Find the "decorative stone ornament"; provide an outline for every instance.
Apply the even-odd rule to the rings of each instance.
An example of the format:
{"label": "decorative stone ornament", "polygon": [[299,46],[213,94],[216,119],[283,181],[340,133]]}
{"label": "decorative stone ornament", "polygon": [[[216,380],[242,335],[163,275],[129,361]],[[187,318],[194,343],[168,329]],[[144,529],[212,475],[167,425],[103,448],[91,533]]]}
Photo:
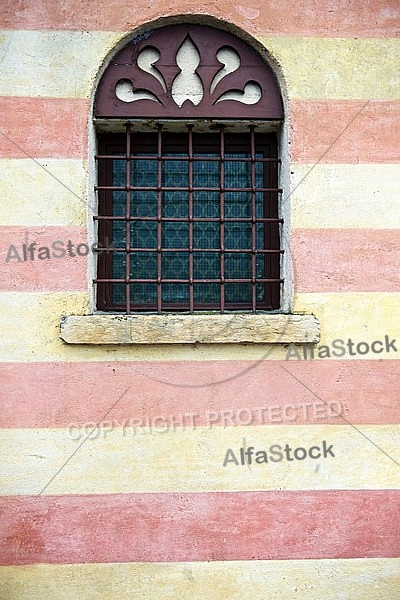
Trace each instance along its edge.
{"label": "decorative stone ornament", "polygon": [[95,101],[95,117],[100,118],[198,118],[232,118],[280,120],[284,117],[280,93],[273,72],[257,52],[241,40],[229,33],[206,26],[183,24],[170,26],[145,33],[134,39],[115,56],[100,80]]}

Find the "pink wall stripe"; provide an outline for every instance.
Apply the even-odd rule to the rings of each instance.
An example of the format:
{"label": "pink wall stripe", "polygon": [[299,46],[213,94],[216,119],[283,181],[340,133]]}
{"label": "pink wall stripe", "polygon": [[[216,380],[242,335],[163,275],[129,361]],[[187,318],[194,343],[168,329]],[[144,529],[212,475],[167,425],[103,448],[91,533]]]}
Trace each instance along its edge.
{"label": "pink wall stripe", "polygon": [[352,491],[334,491],[230,492],[187,494],[139,494],[84,496],[3,497],[0,502],[2,516],[0,554],[0,564],[116,562],[192,561],[396,557],[400,550],[400,490]]}
{"label": "pink wall stripe", "polygon": [[[211,421],[208,411],[220,414],[211,424],[222,424],[221,411],[228,409],[233,410],[237,424],[246,423],[246,414],[237,412],[242,408],[252,410],[254,426],[260,424],[255,409],[259,407],[279,407],[275,414],[277,424],[303,424],[344,423],[343,419],[337,417],[315,418],[309,404],[321,402],[281,368],[285,367],[326,402],[339,402],[347,419],[354,424],[400,424],[398,384],[400,373],[400,362],[396,360],[378,360],[380,354],[375,354],[376,360],[330,360],[246,361],[119,362],[51,363],[5,363],[0,366],[0,428],[67,427],[72,424],[81,425],[90,422],[98,423],[127,388],[131,389],[106,418],[115,426],[124,426],[126,420],[148,418],[173,415],[178,424],[178,416],[183,413],[196,413],[194,425],[204,425]],[[290,421],[281,416],[279,410],[289,404],[298,406],[296,420]],[[331,346],[332,340],[321,341]]]}
{"label": "pink wall stripe", "polygon": [[6,0],[0,23],[0,28],[31,29],[65,29],[89,31],[96,30],[106,30],[126,31],[142,24],[145,13],[147,22],[168,14],[205,14],[224,19],[229,15],[229,20],[237,25],[255,33],[268,33],[276,35],[352,37],[396,37],[400,30],[400,12],[397,0],[370,0],[366,3],[355,0],[332,0],[329,4],[317,3],[312,0],[288,0],[283,9],[282,4],[273,0],[252,0],[251,8],[237,4],[231,0],[223,2],[197,2],[194,10],[191,0],[181,0],[173,11],[167,10],[166,4],[162,1],[150,3],[140,0],[131,5],[119,0],[115,0],[111,3],[106,0],[97,0],[93,10],[87,11],[87,5],[79,0],[68,0],[61,3],[55,3],[51,0],[38,0],[34,3],[22,0],[17,4]]}
{"label": "pink wall stripe", "polygon": [[[0,227],[0,254],[1,258],[0,281],[0,291],[87,291],[87,259],[84,255],[89,249],[87,242],[87,232],[78,228],[54,227]],[[77,246],[81,255],[77,254]]]}
{"label": "pink wall stripe", "polygon": [[31,156],[35,158],[87,158],[87,133],[88,101],[83,99],[11,97],[0,97],[0,112],[1,116],[0,135],[0,158],[27,158]]}
{"label": "pink wall stripe", "polygon": [[[336,143],[335,140],[365,104],[364,100],[292,100],[291,105],[292,142],[291,146],[292,160],[301,163],[317,162],[327,152],[322,161],[328,163],[396,163],[400,161],[398,145],[400,114],[400,101],[371,101],[353,122]],[[28,154],[33,157],[87,158],[87,135],[88,101],[80,99],[0,97],[0,111],[2,115],[2,124],[0,131],[7,136],[9,140],[0,134],[0,157],[7,158],[15,157],[26,158]]]}
{"label": "pink wall stripe", "polygon": [[[348,292],[352,291],[387,292],[398,292],[400,288],[400,275],[393,265],[400,263],[400,230],[294,229],[292,239],[291,255],[295,271],[296,287],[297,292]],[[87,291],[87,259],[84,255],[88,249],[86,231],[70,227],[0,227],[0,259],[3,264],[0,276],[0,291],[37,291],[75,290]],[[371,259],[379,268],[379,272],[371,268]],[[29,249],[30,243],[37,243],[34,248]],[[68,241],[73,245],[68,250]],[[81,256],[76,251],[78,245]],[[57,241],[56,248],[51,246]]]}
{"label": "pink wall stripe", "polygon": [[291,139],[292,160],[301,163],[317,162],[328,163],[400,163],[400,156],[398,143],[400,132],[400,101],[379,101],[373,100],[366,104],[367,100],[292,100],[291,105],[291,123],[293,127]]}
{"label": "pink wall stripe", "polygon": [[[398,292],[400,288],[400,272],[394,266],[400,263],[400,230],[332,229],[294,229],[293,234],[291,252],[295,273],[296,292],[348,292],[352,291],[385,292]],[[383,199],[377,199],[377,203],[381,203]],[[322,194],[321,204],[325,201]],[[340,210],[339,204],[336,210]]]}

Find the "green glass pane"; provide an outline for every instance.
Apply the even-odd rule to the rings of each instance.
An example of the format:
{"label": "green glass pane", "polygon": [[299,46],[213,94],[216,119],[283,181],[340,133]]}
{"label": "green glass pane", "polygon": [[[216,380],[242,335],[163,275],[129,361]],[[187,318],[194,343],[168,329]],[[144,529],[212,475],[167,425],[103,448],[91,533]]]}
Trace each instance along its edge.
{"label": "green glass pane", "polygon": [[157,187],[158,175],[158,161],[154,159],[146,158],[146,153],[141,153],[139,159],[133,160],[131,162],[131,185],[137,187]]}
{"label": "green glass pane", "polygon": [[212,222],[213,223],[205,222],[195,222],[193,225],[193,248],[199,248],[220,249],[220,224]]}
{"label": "green glass pane", "polygon": [[[170,159],[162,161],[162,187],[169,187],[180,188],[188,186],[188,160],[176,160]],[[166,156],[173,156],[185,158],[185,154],[166,154]]]}
{"label": "green glass pane", "polygon": [[189,227],[188,223],[184,222],[167,222],[162,222],[162,248],[187,248],[189,244]]}
{"label": "green glass pane", "polygon": [[130,247],[140,248],[157,249],[157,222],[153,221],[137,221],[130,224]]}
{"label": "green glass pane", "polygon": [[131,279],[157,279],[157,252],[137,252],[135,253],[130,253],[130,275]]}
{"label": "green glass pane", "polygon": [[189,302],[189,284],[171,284],[163,284],[162,289],[162,302],[164,303],[183,304],[188,306]]}
{"label": "green glass pane", "polygon": [[220,256],[218,253],[204,252],[194,253],[194,279],[216,279],[220,277]]}
{"label": "green glass pane", "polygon": [[[202,187],[206,188],[219,186],[220,176],[220,165],[219,161],[201,160],[197,158],[193,163],[193,177],[194,187]],[[207,155],[216,157],[219,155],[213,154],[209,154]],[[195,157],[199,155],[194,154]]]}
{"label": "green glass pane", "polygon": [[[157,188],[157,184],[158,176],[157,171],[158,167],[157,160],[144,158],[147,154],[143,154],[143,159],[138,159],[131,162],[131,170],[130,181],[132,187],[152,187]],[[130,211],[132,216],[157,217],[157,208],[158,196],[156,188],[155,190],[143,190],[131,192],[131,200]]]}
{"label": "green glass pane", "polygon": [[225,249],[252,249],[252,227],[251,223],[241,222],[229,222],[225,224]]}
{"label": "green glass pane", "polygon": [[189,256],[188,252],[164,252],[162,255],[162,275],[163,279],[189,279]]}
{"label": "green glass pane", "polygon": [[234,303],[242,303],[251,304],[252,300],[252,288],[251,284],[237,283],[229,283],[225,285],[225,302]]}
{"label": "green glass pane", "polygon": [[134,304],[149,305],[149,306],[157,304],[157,284],[139,283],[131,283],[130,288],[130,295],[131,303]]}
{"label": "green glass pane", "polygon": [[220,284],[194,284],[194,294],[193,292],[194,300],[194,304],[219,304],[220,300]]}
{"label": "green glass pane", "polygon": [[117,284],[112,284],[112,300],[114,304],[121,304],[125,305],[126,303],[126,285],[121,283],[115,283]]}
{"label": "green glass pane", "polygon": [[126,254],[123,252],[114,252],[113,255],[113,278],[119,278],[123,271],[123,276],[125,279],[125,276]]}
{"label": "green glass pane", "polygon": [[113,221],[112,224],[113,240],[113,244],[115,248],[126,248],[126,222],[122,221]]}
{"label": "green glass pane", "polygon": [[224,273],[226,279],[244,279],[251,278],[252,274],[252,255],[249,253],[244,254],[238,253],[226,253],[224,263]]}
{"label": "green glass pane", "polygon": [[[112,163],[113,175],[113,186],[125,186],[126,172],[126,160],[118,160],[114,159]],[[125,215],[126,211],[126,192],[122,190],[112,192],[113,204],[113,216],[121,216]]]}
{"label": "green glass pane", "polygon": [[194,218],[220,218],[220,196],[219,192],[205,191],[194,191],[193,194],[193,214]]}

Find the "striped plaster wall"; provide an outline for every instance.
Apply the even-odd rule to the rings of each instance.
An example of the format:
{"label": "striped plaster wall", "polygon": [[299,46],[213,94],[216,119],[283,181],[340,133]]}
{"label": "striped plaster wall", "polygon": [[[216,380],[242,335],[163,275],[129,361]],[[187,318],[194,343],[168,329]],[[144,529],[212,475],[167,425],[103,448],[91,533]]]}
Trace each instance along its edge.
{"label": "striped plaster wall", "polygon": [[[0,189],[2,193],[0,228],[1,409],[0,414],[1,489],[0,600],[207,598],[265,600],[400,599],[399,562],[399,432],[400,280],[398,270],[400,249],[399,134],[400,113],[399,54],[400,7],[397,0],[265,1],[151,2],[16,1],[5,0],[0,17]],[[57,240],[87,243],[88,117],[94,79],[107,54],[129,32],[162,16],[194,14],[227,20],[259,40],[280,65],[286,81],[290,115],[292,261],[294,274],[294,310],[314,313],[321,322],[320,356],[304,361],[303,348],[288,361],[288,349],[281,346],[105,347],[65,346],[59,339],[60,316],[88,312],[88,267],[86,257],[20,262],[6,258],[10,244],[48,246]],[[332,444],[334,457],[240,465],[226,459],[229,448],[239,457],[241,449],[267,450],[274,445],[308,448]],[[382,341],[382,352],[333,357],[333,341],[339,339],[368,344]]]}

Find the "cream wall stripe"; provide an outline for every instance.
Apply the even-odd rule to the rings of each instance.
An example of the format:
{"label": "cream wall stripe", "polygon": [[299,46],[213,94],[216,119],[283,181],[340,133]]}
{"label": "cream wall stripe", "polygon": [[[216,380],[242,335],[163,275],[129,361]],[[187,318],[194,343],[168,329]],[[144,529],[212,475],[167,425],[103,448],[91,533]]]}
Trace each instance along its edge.
{"label": "cream wall stripe", "polygon": [[396,229],[400,227],[400,164],[319,164],[314,168],[313,164],[291,164],[293,192],[291,196],[292,212],[292,226],[302,228],[347,228]]}
{"label": "cream wall stripe", "polygon": [[[0,360],[7,362],[48,361],[144,360],[148,361],[167,360],[256,360],[285,359],[288,349],[279,345],[274,349],[267,345],[201,345],[177,348],[166,345],[157,346],[109,348],[65,345],[59,338],[61,316],[87,314],[87,293],[2,292],[0,296],[0,328],[2,332],[2,343],[0,347]],[[346,293],[342,294],[328,293],[318,294],[308,293],[295,296],[293,311],[315,314],[321,324],[321,344],[331,344],[333,340],[340,338],[371,343],[387,335],[391,338],[400,338],[400,323],[398,317],[399,293]],[[372,356],[381,359],[397,359],[400,355],[399,347],[397,353],[392,351]],[[356,358],[371,359],[371,353]],[[14,335],[17,330],[20,336]]]}
{"label": "cream wall stripe", "polygon": [[165,600],[175,600],[179,598],[206,598],[210,600],[223,600],[243,597],[249,600],[265,600],[266,593],[277,600],[293,600],[295,594],[303,600],[338,600],[338,589],[341,597],[356,600],[378,600],[395,598],[400,586],[400,559],[363,558],[353,559],[292,560],[156,563],[133,563],[38,565],[0,567],[1,588],[5,598],[16,600],[68,600],[72,598],[89,598],[93,600],[153,600],[161,598]]}
{"label": "cream wall stripe", "polygon": [[398,73],[398,66],[400,58],[400,39],[375,40],[371,39],[350,39],[279,37],[261,37],[262,42],[282,67],[286,80],[290,97],[301,99],[311,98],[320,99],[398,99],[400,95],[400,87]]}
{"label": "cream wall stripe", "polygon": [[[296,427],[278,425],[170,428],[165,419],[156,421],[152,431],[137,427],[106,427],[95,431],[53,480],[54,476],[96,424],[88,424],[87,428],[45,429],[2,429],[0,433],[2,495],[37,495],[46,487],[44,495],[186,492],[287,490],[374,489],[397,489],[400,481],[399,469],[400,455],[400,425],[363,425],[359,427],[361,433],[348,425],[300,425]],[[246,450],[253,447],[252,465],[242,464],[240,449]],[[266,451],[268,463],[255,464],[254,454],[259,451]],[[318,447],[310,452],[318,458],[294,459],[296,448],[303,448],[297,455],[301,457],[313,447]],[[273,451],[281,451],[281,461],[272,463],[270,447],[276,445]],[[292,450],[287,461],[284,449],[287,443]],[[279,460],[279,453],[272,457]]]}
{"label": "cream wall stripe", "polygon": [[[289,95],[293,98],[348,99],[396,99],[400,97],[398,78],[398,66],[400,58],[400,39],[371,39],[259,36],[260,40],[282,67],[287,83]],[[96,31],[89,32],[63,31],[15,31],[3,30],[0,35],[2,46],[0,50],[5,57],[1,64],[2,95],[15,96],[37,96],[86,98],[90,96],[95,76],[107,55],[119,41],[125,37],[127,33]]]}
{"label": "cream wall stripe", "polygon": [[[378,293],[355,293],[331,294],[311,293],[295,295],[293,306],[295,311],[313,312],[321,322],[321,344],[331,342],[335,339],[342,338],[346,341],[350,338],[355,341],[366,341],[370,343],[387,335],[391,338],[396,338],[400,341],[400,322],[398,318],[398,302],[400,298],[400,294],[388,294],[376,292]],[[391,357],[395,359],[400,358],[400,343],[397,348],[397,352],[391,351]]]}
{"label": "cream wall stripe", "polygon": [[[292,163],[292,226],[304,228],[400,228],[400,190],[397,182],[400,181],[400,164],[321,164],[317,165]],[[48,172],[30,159],[0,159],[0,188],[3,192],[1,225],[41,226],[46,225],[86,226],[87,214],[87,202],[86,187],[87,167],[84,161],[69,159],[38,159]]]}
{"label": "cream wall stripe", "polygon": [[86,98],[90,96],[95,76],[105,57],[125,34],[117,32],[55,31],[4,30],[0,31],[1,51],[4,57],[1,63],[0,73],[2,80],[1,96],[33,96],[75,98]]}
{"label": "cream wall stripe", "polygon": [[86,225],[88,209],[86,187],[87,168],[84,161],[71,159],[37,159],[37,161],[26,159],[0,159],[0,188],[2,192],[2,200],[1,225],[43,226],[60,225],[77,227]]}

